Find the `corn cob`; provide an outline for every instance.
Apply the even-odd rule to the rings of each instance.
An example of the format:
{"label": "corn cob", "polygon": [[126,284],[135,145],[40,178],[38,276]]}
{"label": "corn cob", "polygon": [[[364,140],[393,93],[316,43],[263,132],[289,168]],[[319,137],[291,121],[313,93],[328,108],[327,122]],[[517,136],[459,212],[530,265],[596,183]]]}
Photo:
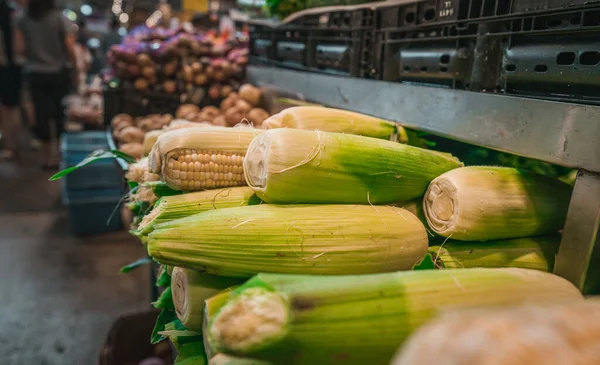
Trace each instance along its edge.
{"label": "corn cob", "polygon": [[439,364],[442,357],[446,364],[511,365],[530,365],[534,364],[555,365],[579,365],[600,364],[600,347],[597,342],[600,337],[600,302],[596,300],[590,300],[543,306],[530,306],[500,310],[461,311],[448,313],[419,330],[400,350],[391,365],[422,365]]}
{"label": "corn cob", "polygon": [[424,199],[424,207],[429,227],[436,233],[442,236],[465,241],[488,240],[523,237],[558,232],[564,224],[571,193],[571,187],[557,180],[511,168],[482,166],[480,167],[465,167],[445,173],[431,182]]}
{"label": "corn cob", "polygon": [[397,134],[399,142],[406,143],[408,139],[405,129],[395,123],[366,115],[344,110],[314,106],[298,106],[285,109],[265,120],[262,125],[264,129],[285,128],[289,128],[309,130],[318,130],[326,132],[332,132],[352,134],[384,139],[388,139]]}
{"label": "corn cob", "polygon": [[166,222],[204,212],[209,210],[259,204],[261,201],[254,193],[252,189],[248,187],[234,187],[194,192],[166,197],[159,200],[152,211],[144,217],[138,228],[137,235],[145,235],[152,231],[154,226]]}
{"label": "corn cob", "polygon": [[[204,312],[203,328],[202,330],[203,334],[208,332],[208,324],[228,301],[231,296],[233,292],[238,287],[230,287],[209,298],[205,299]],[[204,344],[204,348],[208,358],[214,357],[217,353],[215,350],[215,343],[207,336],[203,336]]]}
{"label": "corn cob", "polygon": [[426,254],[428,242],[426,232],[421,222],[414,215],[403,209],[391,207],[320,205],[295,205],[281,206],[265,204],[252,206],[213,210],[156,226],[148,236],[148,253],[159,262],[200,270],[207,270],[218,275],[247,277],[260,272],[303,273],[334,275],[385,272],[409,269]]}
{"label": "corn cob", "polygon": [[228,301],[210,321],[204,335],[209,337],[216,351],[292,365],[305,364],[388,364],[398,346],[418,328],[432,319],[443,309],[511,305],[527,302],[532,303],[566,300],[583,300],[579,290],[563,278],[539,271],[509,268],[505,269],[474,269],[428,270],[353,276],[327,276],[259,274],[234,291]]}
{"label": "corn cob", "polygon": [[250,145],[244,163],[245,176],[248,183],[256,192],[259,197],[269,203],[330,203],[353,204],[383,204],[409,200],[423,195],[430,181],[444,172],[463,165],[458,160],[422,149],[379,139],[344,134],[288,129],[278,129],[265,132],[254,139]]}
{"label": "corn cob", "polygon": [[247,358],[243,358],[235,357],[223,354],[218,354],[213,357],[209,360],[209,365],[270,365],[270,363],[265,361]]}
{"label": "corn cob", "polygon": [[146,156],[150,154],[154,145],[158,139],[158,137],[164,132],[161,130],[155,130],[147,132],[146,133],[143,142],[143,152],[144,156]]}
{"label": "corn cob", "polygon": [[241,284],[240,279],[226,278],[220,277],[201,272],[175,267],[172,274],[171,283],[173,302],[177,316],[184,326],[188,329],[201,331],[204,317],[204,301],[214,295],[231,286]]}
{"label": "corn cob", "polygon": [[153,172],[160,173],[162,180],[175,190],[197,190],[246,185],[243,173],[242,161],[248,146],[254,136],[261,131],[249,128],[232,128],[212,127],[210,128],[191,128],[181,129],[165,133],[160,136],[150,155],[150,165]]}
{"label": "corn cob", "polygon": [[437,268],[462,268],[485,267],[489,268],[508,267],[514,267],[552,272],[554,264],[554,259],[560,243],[560,235],[555,235],[482,242],[465,242],[449,240],[440,246],[429,246],[429,252],[433,258]]}

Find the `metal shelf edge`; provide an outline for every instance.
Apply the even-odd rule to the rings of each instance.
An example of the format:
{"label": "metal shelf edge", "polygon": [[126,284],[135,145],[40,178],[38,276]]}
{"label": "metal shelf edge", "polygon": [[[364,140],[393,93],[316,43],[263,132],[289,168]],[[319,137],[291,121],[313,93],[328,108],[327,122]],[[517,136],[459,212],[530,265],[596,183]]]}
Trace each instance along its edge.
{"label": "metal shelf edge", "polygon": [[269,86],[295,92],[309,100],[333,107],[338,107],[395,121],[404,126],[461,141],[577,169],[600,172],[600,107],[491,94],[404,84],[373,80],[328,75],[253,65],[248,67],[248,77],[251,82],[263,86]]}

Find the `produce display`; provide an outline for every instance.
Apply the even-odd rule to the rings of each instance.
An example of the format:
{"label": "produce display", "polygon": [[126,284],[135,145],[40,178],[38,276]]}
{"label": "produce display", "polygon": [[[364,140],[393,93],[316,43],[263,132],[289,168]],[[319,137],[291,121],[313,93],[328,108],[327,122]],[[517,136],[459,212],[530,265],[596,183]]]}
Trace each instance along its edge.
{"label": "produce display", "polygon": [[449,313],[419,330],[407,344],[401,348],[390,365],[426,365],[439,363],[440,357],[450,364],[511,365],[525,365],[536,364],[557,365],[562,364],[583,365],[600,363],[600,348],[597,341],[600,335],[600,303],[597,299],[539,307],[533,306],[504,310],[484,310]]}
{"label": "produce display", "polygon": [[245,75],[245,68],[248,62],[248,45],[241,41],[229,41],[211,34],[198,34],[184,26],[175,29],[143,28],[130,32],[120,45],[112,46],[107,56],[111,70],[103,76],[108,84],[118,82],[125,88],[130,87],[139,91],[152,91],[179,95],[184,99],[199,105],[206,95],[213,100],[221,100],[238,89]]}
{"label": "produce display", "polygon": [[[414,146],[414,136],[390,122],[355,113],[317,106],[292,107],[258,122],[242,123],[254,106],[262,105],[260,89],[248,85],[229,95],[218,109],[184,105],[172,117],[163,115],[136,119],[121,114],[112,121],[113,132],[122,147],[136,142],[148,156],[130,165],[126,176],[132,189],[129,206],[136,214],[130,230],[146,248],[150,258],[163,266],[157,283],[166,289],[154,305],[161,310],[152,339],[154,343],[168,338],[180,354],[174,364],[374,364],[389,365],[398,349],[444,312],[466,309],[507,308],[525,304],[539,306],[565,301],[573,305],[584,302],[580,289],[551,273],[572,188],[559,180],[513,168],[485,166],[467,166],[450,154]],[[233,109],[236,115],[229,124],[227,113]]]}

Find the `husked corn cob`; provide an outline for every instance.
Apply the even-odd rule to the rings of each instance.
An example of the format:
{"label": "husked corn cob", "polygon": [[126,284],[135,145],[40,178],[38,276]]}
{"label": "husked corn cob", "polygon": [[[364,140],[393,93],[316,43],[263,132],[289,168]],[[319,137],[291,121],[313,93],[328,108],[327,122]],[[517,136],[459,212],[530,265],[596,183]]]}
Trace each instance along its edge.
{"label": "husked corn cob", "polygon": [[583,301],[583,296],[577,288],[561,277],[538,271],[512,268],[500,269],[476,269],[427,270],[352,276],[328,276],[260,274],[233,291],[226,304],[213,316],[209,316],[208,328],[204,333],[216,351],[291,365],[306,364],[384,365],[389,363],[398,347],[416,330],[445,310],[460,308],[506,306],[524,303],[544,303],[563,300]]}
{"label": "husked corn cob", "polygon": [[545,236],[539,236],[524,238],[508,239],[480,242],[465,242],[453,240],[447,240],[441,246],[429,246],[429,252],[438,268],[463,268],[484,267],[489,268],[512,267],[552,272],[554,265],[554,259],[560,245],[560,234]]}
{"label": "husked corn cob", "polygon": [[406,143],[408,139],[407,134],[404,128],[392,122],[362,114],[344,110],[317,106],[298,106],[285,109],[263,121],[263,129],[286,128],[290,128],[352,134],[384,139],[388,139],[397,134],[399,142]]}
{"label": "husked corn cob", "polygon": [[212,127],[210,128],[190,128],[176,130],[162,134],[155,145],[150,156],[150,165],[153,172],[161,174],[161,178],[173,189],[192,191],[246,185],[242,167],[243,157],[252,138],[261,131],[250,128],[232,128]]}
{"label": "husked corn cob", "polygon": [[531,365],[535,364],[552,365],[581,365],[600,364],[600,347],[597,342],[600,337],[600,300],[587,300],[548,305],[528,305],[522,307],[492,310],[460,311],[448,313],[424,326],[399,350],[391,365],[422,365],[439,364],[442,357],[445,364],[509,365]]}
{"label": "husked corn cob", "polygon": [[409,269],[426,255],[428,244],[427,234],[419,219],[404,209],[386,206],[374,207],[366,205],[278,205],[262,204],[258,205],[213,210],[157,225],[148,236],[148,252],[157,262],[202,270],[224,276],[248,277],[259,272],[302,273],[337,275],[396,271]]}
{"label": "husked corn cob", "polygon": [[143,152],[144,156],[147,156],[151,152],[154,145],[158,139],[158,137],[165,131],[159,130],[155,130],[147,132],[146,133],[143,142]]}
{"label": "husked corn cob", "polygon": [[140,224],[136,234],[141,235],[145,235],[152,231],[155,225],[190,216],[210,210],[260,204],[261,200],[257,197],[252,189],[248,187],[233,187],[231,188],[226,188],[203,191],[193,192],[165,197],[160,199],[149,214],[144,217]]}
{"label": "husked corn cob", "polygon": [[227,278],[215,276],[207,273],[176,267],[172,271],[171,283],[173,302],[177,316],[182,323],[187,329],[201,331],[204,318],[204,301],[209,298],[217,294],[228,287],[241,284],[240,279]]}
{"label": "husked corn cob", "polygon": [[472,241],[524,237],[558,232],[564,223],[571,195],[571,187],[558,180],[508,167],[472,166],[457,169],[447,172],[432,181],[425,195],[424,208],[429,227],[436,233],[444,237],[466,241]]}
{"label": "husked corn cob", "polygon": [[276,129],[267,131],[255,138],[250,145],[244,161],[244,172],[248,183],[265,202],[281,204],[302,203],[353,204],[386,204],[409,200],[422,196],[431,180],[443,173],[463,165],[457,159],[415,147],[378,139],[346,134],[290,129]]}

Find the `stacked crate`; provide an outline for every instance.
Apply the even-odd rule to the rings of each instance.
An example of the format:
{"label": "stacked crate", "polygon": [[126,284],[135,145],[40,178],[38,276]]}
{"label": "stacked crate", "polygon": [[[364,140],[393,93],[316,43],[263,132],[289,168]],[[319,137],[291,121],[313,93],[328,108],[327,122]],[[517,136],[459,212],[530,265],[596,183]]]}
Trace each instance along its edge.
{"label": "stacked crate", "polygon": [[[82,167],[65,176],[62,180],[63,186],[63,203],[68,207],[71,232],[78,235],[105,233],[118,230],[122,227],[119,207],[125,192],[123,176],[123,171],[113,158],[96,160],[92,165]],[[90,131],[79,133],[66,133],[62,135],[60,144],[61,158],[61,169],[65,169],[76,165],[83,160],[92,152],[96,150],[108,150],[109,146],[106,132],[100,131]]]}

